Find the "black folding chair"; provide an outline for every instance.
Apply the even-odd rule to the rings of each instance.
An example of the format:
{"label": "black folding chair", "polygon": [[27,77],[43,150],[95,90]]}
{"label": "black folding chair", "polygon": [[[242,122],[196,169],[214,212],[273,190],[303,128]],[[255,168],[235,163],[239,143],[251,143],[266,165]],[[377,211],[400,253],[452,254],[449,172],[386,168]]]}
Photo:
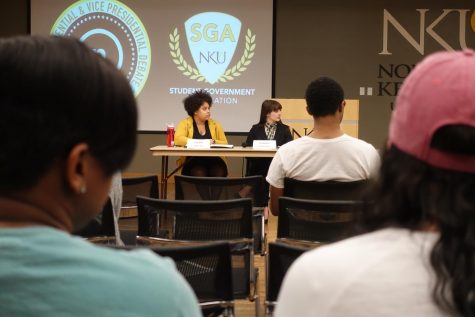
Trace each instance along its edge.
{"label": "black folding chair", "polygon": [[158,177],[155,175],[149,175],[149,176],[126,178],[122,178],[123,195],[122,204],[122,208],[126,209],[129,208],[137,208],[136,200],[136,196],[142,196],[154,198],[158,198],[159,188],[158,181]]}
{"label": "black folding chair", "polygon": [[[135,217],[137,216],[137,211],[136,196],[142,196],[154,198],[159,198],[159,190],[158,177],[155,175],[147,175],[149,176],[136,177],[122,178],[122,184],[123,194],[122,199],[121,214],[124,215]],[[121,229],[121,237],[124,243],[128,245],[133,245],[136,243],[135,238],[137,234],[136,228],[134,229]]]}
{"label": "black folding chair", "polygon": [[160,255],[169,257],[173,259],[178,269],[188,282],[194,291],[199,301],[204,316],[234,316],[234,304],[230,245],[224,241],[220,243],[212,243],[190,246],[161,247],[153,246],[150,248],[155,252]]}
{"label": "black folding chair", "polygon": [[241,299],[246,298],[255,302],[256,316],[259,311],[259,299],[257,290],[258,270],[254,267],[252,221],[252,201],[248,198],[229,200],[211,201],[161,200],[138,196],[137,201],[139,217],[137,244],[148,245],[174,243],[178,240],[188,244],[192,242],[226,241],[231,244],[231,248],[233,272],[233,282],[234,298]]}
{"label": "black folding chair", "polygon": [[292,263],[302,254],[308,250],[308,249],[290,245],[271,242],[268,247],[266,266],[266,293],[265,310],[266,316],[272,316],[276,305],[278,296],[284,277]]}
{"label": "black folding chair", "polygon": [[263,209],[267,206],[268,198],[265,193],[265,186],[267,186],[265,180],[262,176],[253,176],[232,178],[224,177],[197,177],[181,175],[175,175],[175,198],[178,200],[225,200],[241,198],[249,198],[252,200],[253,212],[253,227],[255,246],[254,252],[263,255],[265,254],[266,238],[264,227],[264,220]]}
{"label": "black folding chair", "polygon": [[[165,246],[152,245],[147,248],[161,256],[170,257],[175,263],[177,269],[184,277],[190,285],[199,301],[202,312],[204,317],[225,316],[234,316],[234,303],[232,281],[232,271],[230,245],[226,242],[191,244],[179,243],[175,245],[170,243]],[[144,248],[144,246],[110,246],[117,249],[134,250]]]}
{"label": "black folding chair", "polygon": [[364,193],[370,184],[368,180],[361,180],[348,182],[326,181],[322,182],[316,181],[305,181],[289,178],[284,178],[284,191],[283,196],[303,199],[322,200],[361,200]]}
{"label": "black folding chair", "polygon": [[362,211],[364,204],[362,201],[337,201],[315,200],[308,200],[285,197],[279,198],[279,212],[277,232],[277,240],[286,243],[297,244],[308,247],[326,243],[333,242],[345,237],[352,227],[357,213]]}
{"label": "black folding chair", "polygon": [[96,217],[89,222],[85,227],[78,231],[73,234],[75,234],[85,238],[91,242],[99,244],[116,244],[115,229],[114,221],[113,216],[113,210],[112,203],[109,197],[105,204],[101,213]]}

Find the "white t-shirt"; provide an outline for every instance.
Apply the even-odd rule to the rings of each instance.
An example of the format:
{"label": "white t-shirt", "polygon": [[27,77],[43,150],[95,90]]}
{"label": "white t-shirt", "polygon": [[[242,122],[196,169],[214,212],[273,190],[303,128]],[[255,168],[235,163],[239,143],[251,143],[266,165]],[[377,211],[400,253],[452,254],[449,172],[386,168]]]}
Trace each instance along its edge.
{"label": "white t-shirt", "polygon": [[329,139],[318,139],[307,136],[294,140],[280,147],[273,159],[268,172],[266,179],[268,183],[277,188],[284,188],[284,178],[287,177],[307,181],[326,181],[330,180],[339,181],[353,181],[365,179],[369,179],[376,172],[379,167],[380,161],[379,154],[371,144],[344,134],[340,137]]}
{"label": "white t-shirt", "polygon": [[295,316],[345,317],[350,316],[362,317],[373,316],[393,317],[447,316],[433,302],[431,295],[435,277],[429,262],[429,255],[435,242],[438,238],[438,233],[414,232],[404,229],[389,228],[355,237],[333,244],[321,247],[306,253],[294,262],[284,280],[279,296],[274,317]]}

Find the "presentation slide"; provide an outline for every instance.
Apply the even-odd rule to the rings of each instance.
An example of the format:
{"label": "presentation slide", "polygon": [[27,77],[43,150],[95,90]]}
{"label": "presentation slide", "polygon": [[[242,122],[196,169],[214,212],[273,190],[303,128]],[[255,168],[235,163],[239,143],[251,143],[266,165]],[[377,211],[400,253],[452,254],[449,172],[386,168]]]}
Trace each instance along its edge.
{"label": "presentation slide", "polygon": [[138,101],[139,111],[139,131],[164,131],[169,123],[176,124],[187,115],[183,106],[183,98],[198,89],[205,89],[213,96],[211,117],[222,124],[226,132],[248,132],[252,124],[258,122],[262,100],[271,98],[272,80],[272,50],[273,0],[122,0],[88,0],[76,1],[54,0],[31,0],[31,34],[51,34],[78,38],[94,50],[112,61],[127,77]]}

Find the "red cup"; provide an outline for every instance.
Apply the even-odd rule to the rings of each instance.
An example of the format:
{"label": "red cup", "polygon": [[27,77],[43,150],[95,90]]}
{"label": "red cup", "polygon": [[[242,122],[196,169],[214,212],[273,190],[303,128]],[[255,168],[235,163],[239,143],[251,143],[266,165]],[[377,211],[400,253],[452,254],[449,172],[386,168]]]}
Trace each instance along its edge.
{"label": "red cup", "polygon": [[174,126],[172,125],[167,125],[167,129],[166,133],[167,137],[167,146],[169,147],[173,147],[174,145]]}

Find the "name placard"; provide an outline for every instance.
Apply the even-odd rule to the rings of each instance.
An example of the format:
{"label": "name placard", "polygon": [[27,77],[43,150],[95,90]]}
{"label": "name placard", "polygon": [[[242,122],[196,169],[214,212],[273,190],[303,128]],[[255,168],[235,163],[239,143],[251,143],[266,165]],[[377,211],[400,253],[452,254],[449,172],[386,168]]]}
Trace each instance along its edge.
{"label": "name placard", "polygon": [[253,148],[256,149],[275,149],[277,148],[276,144],[276,140],[254,140],[253,143]]}
{"label": "name placard", "polygon": [[211,140],[209,139],[188,139],[187,142],[186,147],[190,149],[210,149],[211,144]]}

